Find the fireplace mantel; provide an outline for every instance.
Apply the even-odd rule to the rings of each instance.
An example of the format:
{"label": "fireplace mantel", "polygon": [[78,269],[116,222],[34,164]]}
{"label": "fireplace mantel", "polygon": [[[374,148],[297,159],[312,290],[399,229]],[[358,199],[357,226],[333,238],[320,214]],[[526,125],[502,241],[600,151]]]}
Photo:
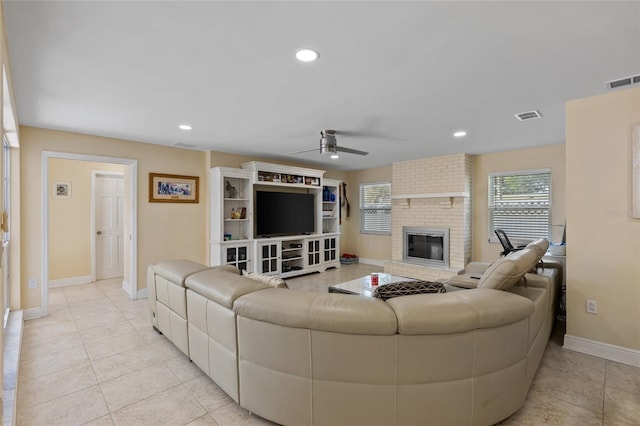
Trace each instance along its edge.
{"label": "fireplace mantel", "polygon": [[445,198],[449,201],[439,203],[444,207],[450,208],[453,202],[453,198],[467,198],[471,195],[467,192],[447,192],[445,193],[426,193],[406,194],[392,195],[391,198],[393,200],[404,200],[407,207],[410,207],[410,200],[415,199],[440,198]]}

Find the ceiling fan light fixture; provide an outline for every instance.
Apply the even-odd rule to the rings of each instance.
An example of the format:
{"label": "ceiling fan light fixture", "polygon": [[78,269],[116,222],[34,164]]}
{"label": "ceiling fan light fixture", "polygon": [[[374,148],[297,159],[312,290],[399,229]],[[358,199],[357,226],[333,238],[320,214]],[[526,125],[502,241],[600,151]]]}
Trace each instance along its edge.
{"label": "ceiling fan light fixture", "polygon": [[330,158],[333,159],[339,159],[339,155],[337,153],[333,153],[335,154],[332,154]]}
{"label": "ceiling fan light fixture", "polygon": [[312,62],[318,59],[319,55],[315,50],[304,48],[305,49],[300,49],[296,51],[295,55],[298,60],[302,62]]}
{"label": "ceiling fan light fixture", "polygon": [[466,136],[467,134],[467,132],[463,130],[460,130],[455,132],[454,131],[453,136],[456,138],[461,138]]}
{"label": "ceiling fan light fixture", "polygon": [[337,155],[337,151],[338,151],[336,139],[334,132],[330,131],[321,131],[320,148],[320,154],[328,154]]}
{"label": "ceiling fan light fixture", "polygon": [[187,131],[192,130],[193,128],[191,125],[187,124],[181,124],[177,127],[179,127],[179,129]]}

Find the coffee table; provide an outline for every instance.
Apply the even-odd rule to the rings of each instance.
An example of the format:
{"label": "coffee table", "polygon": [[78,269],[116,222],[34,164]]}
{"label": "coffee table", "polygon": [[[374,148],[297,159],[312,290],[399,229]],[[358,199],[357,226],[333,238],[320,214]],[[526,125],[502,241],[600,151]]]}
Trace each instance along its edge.
{"label": "coffee table", "polygon": [[411,278],[396,276],[385,273],[378,273],[378,277],[379,284],[376,286],[371,284],[371,276],[369,275],[345,282],[333,285],[328,288],[329,293],[357,294],[368,297],[372,297],[374,292],[377,287],[387,284],[405,281],[411,281]]}

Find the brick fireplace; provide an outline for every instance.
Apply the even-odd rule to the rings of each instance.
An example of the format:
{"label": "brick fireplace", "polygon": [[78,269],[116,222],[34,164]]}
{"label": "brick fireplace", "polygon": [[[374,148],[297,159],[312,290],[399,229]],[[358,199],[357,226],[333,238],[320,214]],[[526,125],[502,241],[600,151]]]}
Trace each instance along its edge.
{"label": "brick fireplace", "polygon": [[[431,280],[449,277],[464,267],[471,259],[471,184],[472,164],[471,157],[466,154],[456,154],[394,163],[392,167],[392,260],[385,262],[385,272],[418,279]],[[439,228],[448,229],[448,266],[440,265],[427,265],[407,259],[404,253],[406,238],[403,233],[403,228]]]}

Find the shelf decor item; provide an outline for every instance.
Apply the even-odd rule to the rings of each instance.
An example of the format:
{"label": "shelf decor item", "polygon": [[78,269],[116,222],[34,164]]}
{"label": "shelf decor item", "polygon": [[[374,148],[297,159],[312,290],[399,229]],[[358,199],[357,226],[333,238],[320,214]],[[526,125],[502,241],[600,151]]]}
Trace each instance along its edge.
{"label": "shelf decor item", "polygon": [[186,203],[199,203],[199,177],[195,176],[190,176],[167,174],[149,173],[149,202]]}
{"label": "shelf decor item", "polygon": [[237,189],[233,186],[231,185],[229,181],[226,181],[225,188],[225,190],[227,194],[227,198],[232,199],[238,198],[238,193]]}

